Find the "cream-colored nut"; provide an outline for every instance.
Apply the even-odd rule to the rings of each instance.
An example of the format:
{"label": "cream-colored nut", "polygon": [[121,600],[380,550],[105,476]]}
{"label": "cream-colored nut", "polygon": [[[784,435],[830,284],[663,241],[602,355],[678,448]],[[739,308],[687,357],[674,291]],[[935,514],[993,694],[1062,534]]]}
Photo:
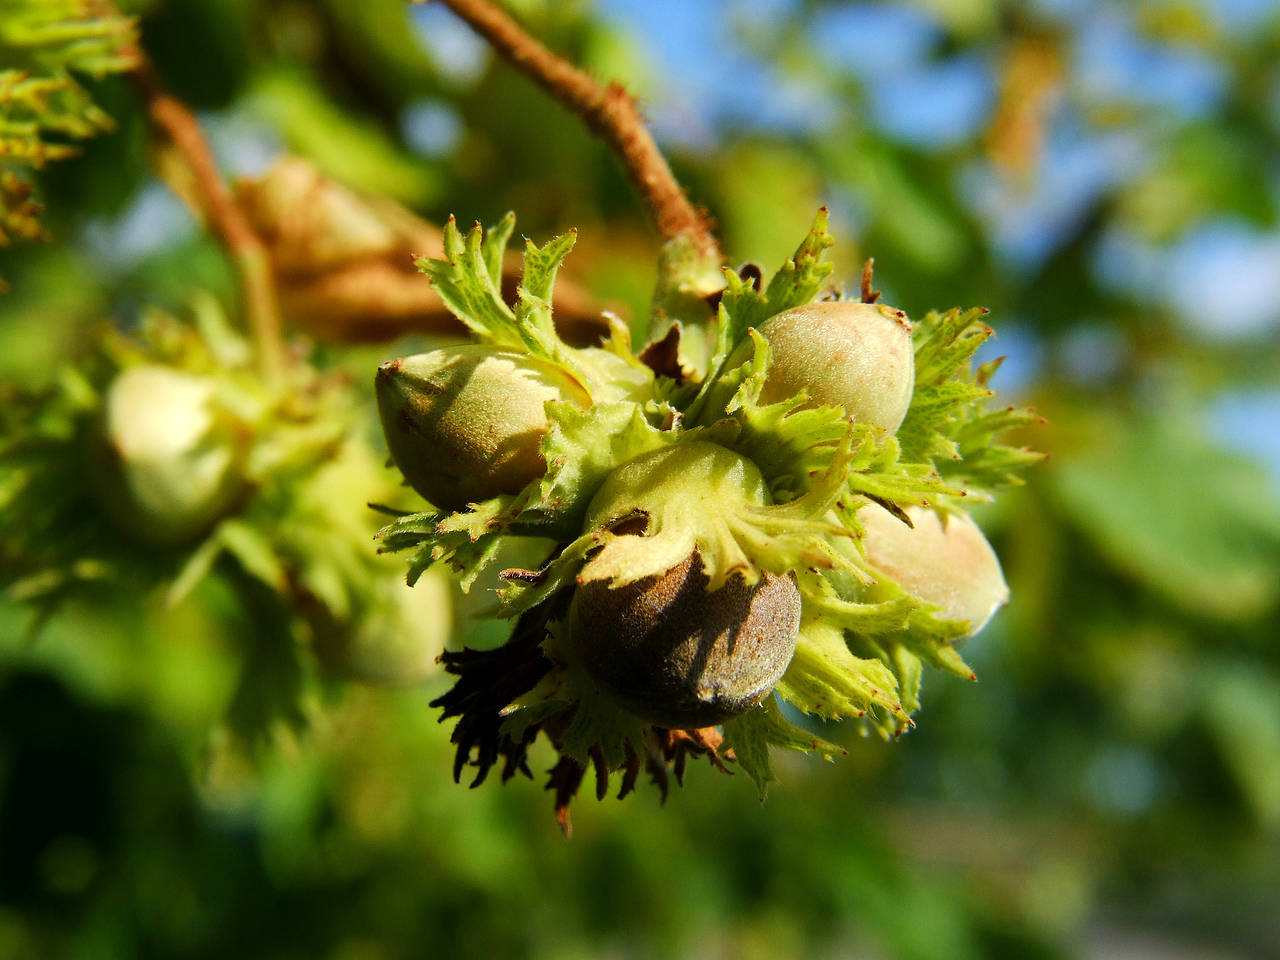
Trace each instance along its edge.
{"label": "cream-colored nut", "polygon": [[910,507],[905,510],[915,527],[910,527],[876,504],[868,504],[856,514],[865,531],[864,545],[869,563],[916,596],[941,608],[940,617],[969,623],[968,637],[976,634],[1009,598],[1009,591],[996,554],[976,524],[964,513],[952,513],[943,520],[932,508]]}
{"label": "cream-colored nut", "polygon": [[904,312],[886,306],[850,301],[830,301],[806,305],[779,313],[765,321],[758,330],[770,345],[771,359],[760,401],[777,403],[805,391],[813,405],[841,406],[853,420],[895,433],[905,417],[914,390],[914,348],[910,324]]}

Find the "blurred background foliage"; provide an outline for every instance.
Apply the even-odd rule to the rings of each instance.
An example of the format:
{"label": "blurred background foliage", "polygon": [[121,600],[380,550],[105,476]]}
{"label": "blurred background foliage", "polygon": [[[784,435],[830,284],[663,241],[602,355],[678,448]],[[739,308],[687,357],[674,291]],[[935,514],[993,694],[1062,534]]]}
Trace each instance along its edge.
{"label": "blurred background foliage", "polygon": [[[1014,600],[965,653],[981,684],[930,674],[917,730],[893,745],[824,729],[850,752],[838,765],[787,757],[763,807],[746,782],[699,766],[662,808],[655,794],[575,807],[576,836],[562,841],[539,783],[466,789],[450,783],[448,735],[426,703],[447,685],[417,657],[389,685],[325,684],[313,688],[303,729],[271,728],[267,750],[228,750],[226,718],[250,679],[269,686],[275,674],[245,651],[268,628],[246,624],[232,582],[212,581],[172,606],[151,590],[101,590],[62,606],[34,637],[19,597],[0,599],[0,957],[295,957],[370,960],[425,956],[576,957],[1280,957],[1280,249],[1280,6],[1270,0],[932,0],[871,4],[806,0],[511,1],[532,31],[598,76],[623,80],[641,99],[683,182],[716,219],[729,257],[777,266],[824,202],[832,207],[840,277],[873,255],[886,300],[915,314],[956,305],[988,305],[1006,361],[994,385],[1049,419],[1029,439],[1053,458],[981,517],[1004,561]],[[196,111],[228,175],[259,178],[287,151],[359,194],[395,201],[427,220],[493,221],[510,208],[531,238],[579,227],[568,279],[642,330],[657,245],[616,163],[567,114],[493,56],[441,5],[382,0],[144,0],[120,6],[140,18],[141,43],[166,86]],[[131,331],[149,309],[187,315],[195,292],[210,292],[233,319],[243,315],[233,266],[157,171],[145,113],[123,77],[77,78],[115,127],[36,175],[48,242],[8,246],[0,271],[13,289],[0,299],[0,382],[38,389],[86,350],[103,319]],[[409,311],[397,339],[355,345],[304,310],[289,317],[325,369],[351,377],[364,404],[365,442],[381,454],[367,384],[376,362],[456,333]],[[454,644],[497,642],[469,599],[440,600],[431,616],[452,623]],[[351,523],[377,529],[353,490]]]}

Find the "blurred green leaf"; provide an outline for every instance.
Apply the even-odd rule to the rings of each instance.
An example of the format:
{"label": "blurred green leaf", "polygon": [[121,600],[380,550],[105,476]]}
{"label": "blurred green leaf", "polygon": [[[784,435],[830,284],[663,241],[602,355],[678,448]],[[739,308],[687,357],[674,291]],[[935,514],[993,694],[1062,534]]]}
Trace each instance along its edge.
{"label": "blurred green leaf", "polygon": [[429,162],[410,155],[370,118],[333,101],[317,79],[298,70],[280,69],[260,72],[248,93],[248,111],[270,123],[279,133],[291,151],[311,159],[322,172],[355,189],[388,196],[414,208],[421,208],[432,202],[440,191],[440,176]]}
{"label": "blurred green leaf", "polygon": [[1270,157],[1227,125],[1204,123],[1186,129],[1172,138],[1151,170],[1120,191],[1116,219],[1133,227],[1139,235],[1159,243],[1175,239],[1189,228],[1208,218],[1234,216],[1265,226],[1276,222],[1276,206],[1269,187]]}
{"label": "blurred green leaf", "polygon": [[891,249],[877,251],[883,258],[896,254],[909,259],[915,269],[937,274],[955,270],[966,251],[967,241],[960,227],[934,195],[939,185],[923,182],[912,173],[900,153],[864,133],[833,137],[822,146],[825,163],[838,175],[865,196],[874,210],[873,224],[876,232]]}
{"label": "blurred green leaf", "polygon": [[1255,665],[1239,663],[1223,663],[1211,671],[1203,682],[1205,687],[1203,707],[1204,716],[1238,785],[1258,820],[1270,828],[1280,827],[1280,677]]}
{"label": "blurred green leaf", "polygon": [[1270,479],[1259,465],[1215,447],[1176,420],[1148,418],[1128,422],[1107,416],[1092,448],[1075,450],[1052,465],[1049,481],[1057,500],[1070,519],[1116,567],[1190,613],[1240,622],[1258,617],[1273,607],[1280,595],[1280,511]]}

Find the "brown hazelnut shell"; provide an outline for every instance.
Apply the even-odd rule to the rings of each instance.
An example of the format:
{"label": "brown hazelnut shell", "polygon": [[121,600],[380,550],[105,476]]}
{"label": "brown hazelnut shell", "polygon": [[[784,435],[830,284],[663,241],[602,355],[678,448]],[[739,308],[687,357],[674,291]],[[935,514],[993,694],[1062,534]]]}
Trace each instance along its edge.
{"label": "brown hazelnut shell", "polygon": [[629,711],[659,726],[677,729],[701,728],[723,722],[760,703],[783,675],[794,653],[800,619],[801,597],[791,577],[764,573],[756,585],[748,586],[740,575],[731,578],[721,588],[709,592],[701,558],[696,552],[665,573],[615,588],[600,580],[579,585],[570,608],[568,638],[572,650],[589,675]]}

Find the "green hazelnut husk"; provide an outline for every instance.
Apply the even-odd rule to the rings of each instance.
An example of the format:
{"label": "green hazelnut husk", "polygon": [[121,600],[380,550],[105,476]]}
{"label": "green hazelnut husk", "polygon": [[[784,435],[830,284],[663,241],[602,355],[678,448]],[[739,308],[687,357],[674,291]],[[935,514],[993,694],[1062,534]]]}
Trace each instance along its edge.
{"label": "green hazelnut husk", "polygon": [[624,463],[609,474],[594,495],[588,507],[586,519],[587,527],[604,525],[637,511],[666,513],[675,516],[680,526],[697,529],[697,522],[740,503],[765,503],[768,496],[766,483],[758,467],[749,459],[721,445],[705,441],[690,441],[645,452]]}
{"label": "green hazelnut husk", "polygon": [[968,623],[967,637],[976,634],[1009,599],[1009,591],[996,554],[976,524],[965,513],[953,512],[942,518],[932,509],[914,506],[904,511],[914,526],[909,526],[876,504],[869,504],[856,514],[864,529],[863,545],[870,564],[916,596],[939,608],[939,617]]}
{"label": "green hazelnut husk", "polygon": [[582,386],[560,367],[519,352],[480,345],[462,345],[390,361],[379,366],[375,383],[380,418],[392,459],[410,485],[436,507],[454,511],[501,494],[514,494],[546,472],[540,443],[549,426],[544,406],[549,400],[567,400],[586,408],[591,399]]}
{"label": "green hazelnut husk", "polygon": [[792,578],[765,573],[752,587],[736,575],[718,589],[708,591],[701,558],[696,552],[662,575],[648,577],[620,587],[610,587],[606,581],[589,581],[577,587],[568,616],[568,641],[575,656],[592,679],[629,711],[658,726],[677,729],[699,728],[719,724],[759,704],[781,678],[794,654],[800,619],[801,597]]}
{"label": "green hazelnut husk", "polygon": [[758,329],[770,346],[771,358],[760,400],[764,403],[778,403],[805,392],[811,405],[840,406],[854,421],[896,433],[906,414],[914,390],[914,348],[910,323],[903,311],[882,305],[848,301],[827,301],[801,306],[775,314]]}

